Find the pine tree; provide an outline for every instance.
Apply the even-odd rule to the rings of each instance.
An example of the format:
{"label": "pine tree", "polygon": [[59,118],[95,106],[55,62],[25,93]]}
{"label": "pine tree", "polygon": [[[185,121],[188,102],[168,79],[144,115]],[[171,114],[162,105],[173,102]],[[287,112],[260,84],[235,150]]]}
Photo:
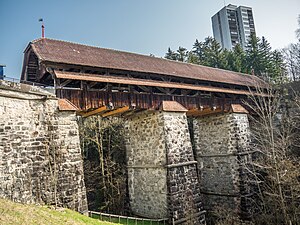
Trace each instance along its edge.
{"label": "pine tree", "polygon": [[261,71],[262,75],[268,78],[275,76],[271,74],[272,72],[273,64],[272,57],[272,53],[270,44],[268,42],[265,37],[262,37],[262,38],[258,46],[261,58],[261,62],[262,66]]}
{"label": "pine tree", "polygon": [[217,68],[225,68],[226,66],[226,62],[224,56],[223,51],[220,45],[215,39],[211,37],[207,37],[205,40],[203,50],[204,58],[203,65],[204,65]]}
{"label": "pine tree", "polygon": [[190,63],[194,64],[198,64],[198,65],[202,63],[200,61],[198,56],[199,55],[197,55],[192,51],[191,50],[188,54],[187,62]]}
{"label": "pine tree", "polygon": [[169,46],[167,53],[165,54],[165,58],[168,59],[173,60],[177,60],[177,56],[175,52],[171,50],[171,49]]}
{"label": "pine tree", "polygon": [[246,48],[246,56],[247,66],[246,64],[247,70],[245,71],[250,74],[254,73],[255,75],[262,76],[263,72],[264,74],[263,58],[262,54],[260,50],[259,45],[260,39],[253,34],[251,35]]}
{"label": "pine tree", "polygon": [[273,51],[271,56],[272,60],[272,66],[271,70],[270,77],[274,82],[280,83],[285,82],[286,78],[287,78],[286,73],[286,65],[285,65],[283,56],[281,52],[274,50],[276,51]]}
{"label": "pine tree", "polygon": [[197,60],[199,64],[203,64],[204,60],[204,44],[203,42],[199,42],[197,38],[195,42],[193,45],[192,51],[194,55],[199,59]]}
{"label": "pine tree", "polygon": [[188,52],[186,48],[179,46],[179,47],[176,53],[177,53],[177,61],[186,62],[188,57]]}
{"label": "pine tree", "polygon": [[246,63],[246,54],[244,50],[243,49],[240,44],[238,44],[234,47],[233,51],[234,59],[233,69],[231,70],[238,72],[246,73],[247,72]]}

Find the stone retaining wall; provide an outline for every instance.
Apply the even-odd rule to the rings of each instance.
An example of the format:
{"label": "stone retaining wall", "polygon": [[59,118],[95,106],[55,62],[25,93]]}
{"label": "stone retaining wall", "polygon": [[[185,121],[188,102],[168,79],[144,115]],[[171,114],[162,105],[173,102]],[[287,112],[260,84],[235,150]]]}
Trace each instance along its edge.
{"label": "stone retaining wall", "polygon": [[27,85],[1,81],[0,86],[0,197],[11,199],[11,200],[24,203],[38,203],[62,206],[82,212],[87,211],[86,195],[84,182],[82,161],[79,140],[78,127],[75,112],[71,111],[58,111],[58,100],[52,95],[38,88]]}

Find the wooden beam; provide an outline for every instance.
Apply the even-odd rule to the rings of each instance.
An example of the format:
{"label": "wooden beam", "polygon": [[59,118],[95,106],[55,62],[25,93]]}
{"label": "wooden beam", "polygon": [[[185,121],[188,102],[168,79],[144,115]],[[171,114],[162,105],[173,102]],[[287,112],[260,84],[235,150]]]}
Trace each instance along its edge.
{"label": "wooden beam", "polygon": [[196,108],[195,109],[191,109],[187,112],[186,113],[187,116],[192,116],[194,114],[199,112],[200,110]]}
{"label": "wooden beam", "polygon": [[107,106],[103,106],[95,110],[82,114],[82,117],[86,117],[101,113],[109,109],[108,108]]}
{"label": "wooden beam", "polygon": [[102,113],[102,117],[106,117],[115,115],[123,113],[129,110],[130,108],[129,106],[125,106],[120,108],[104,113],[103,115]]}
{"label": "wooden beam", "polygon": [[156,87],[159,91],[165,94],[169,94],[167,88]]}
{"label": "wooden beam", "polygon": [[224,112],[228,112],[220,108],[217,108],[214,110],[210,108],[206,108],[202,110],[198,109],[192,109],[187,112],[187,116],[193,116],[197,117],[198,116],[202,116],[211,115]]}
{"label": "wooden beam", "polygon": [[63,87],[72,82],[74,80],[67,80],[65,81],[60,83],[60,87]]}
{"label": "wooden beam", "polygon": [[100,82],[92,82],[88,84],[88,88],[90,89],[94,86]]}
{"label": "wooden beam", "polygon": [[150,92],[150,89],[148,87],[144,86],[137,85],[139,86],[136,87],[138,87],[144,91],[146,92]]}

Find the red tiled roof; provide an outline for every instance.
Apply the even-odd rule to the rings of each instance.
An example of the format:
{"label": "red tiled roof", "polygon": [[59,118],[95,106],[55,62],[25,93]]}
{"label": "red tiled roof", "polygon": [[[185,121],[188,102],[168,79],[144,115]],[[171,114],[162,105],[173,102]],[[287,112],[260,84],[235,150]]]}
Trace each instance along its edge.
{"label": "red tiled roof", "polygon": [[255,87],[264,84],[262,80],[255,76],[224,70],[203,66],[186,63],[178,62],[170,60],[148,56],[126,52],[90,46],[45,38],[35,40],[31,44],[32,48],[40,60],[52,62],[89,66],[101,68],[107,68],[123,70],[149,73],[173,76],[177,77],[224,83]]}

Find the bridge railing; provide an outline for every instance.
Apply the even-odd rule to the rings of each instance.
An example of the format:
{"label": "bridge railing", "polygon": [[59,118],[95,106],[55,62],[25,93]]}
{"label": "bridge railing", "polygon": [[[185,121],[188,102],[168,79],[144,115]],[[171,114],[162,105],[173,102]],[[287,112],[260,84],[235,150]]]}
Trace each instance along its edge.
{"label": "bridge railing", "polygon": [[129,225],[166,225],[168,220],[167,218],[159,219],[149,219],[143,218],[133,217],[118,215],[111,214],[98,212],[92,211],[88,211],[89,215],[89,217],[99,219],[99,220],[112,222]]}

